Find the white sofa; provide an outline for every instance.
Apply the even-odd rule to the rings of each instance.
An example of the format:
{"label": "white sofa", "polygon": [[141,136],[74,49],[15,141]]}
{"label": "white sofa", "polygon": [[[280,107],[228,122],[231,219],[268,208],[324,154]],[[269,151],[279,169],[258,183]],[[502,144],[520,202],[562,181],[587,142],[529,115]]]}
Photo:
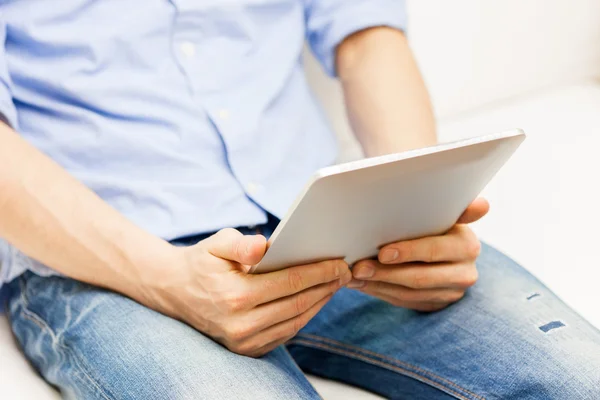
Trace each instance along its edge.
{"label": "white sofa", "polygon": [[[484,192],[493,205],[490,215],[474,226],[480,236],[519,261],[594,325],[600,328],[600,290],[600,262],[597,253],[600,222],[600,74],[600,2],[595,0],[495,0],[408,0],[410,15],[409,36],[433,98],[439,122],[440,139],[444,141],[517,127],[523,128],[529,136],[524,145]],[[59,395],[43,382],[30,368],[15,345],[4,317],[0,317],[0,399],[57,399]],[[337,84],[325,78],[314,61],[309,59],[307,69],[316,92],[323,103],[340,138],[343,148],[343,159],[359,157],[355,141],[350,137]],[[374,398],[378,397],[344,385],[311,377],[312,382],[325,399]]]}

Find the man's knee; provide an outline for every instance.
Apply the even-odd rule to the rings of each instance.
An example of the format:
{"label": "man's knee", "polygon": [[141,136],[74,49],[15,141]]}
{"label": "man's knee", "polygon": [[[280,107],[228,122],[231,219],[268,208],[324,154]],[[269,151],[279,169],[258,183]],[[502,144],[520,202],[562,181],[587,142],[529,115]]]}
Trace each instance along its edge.
{"label": "man's knee", "polygon": [[514,389],[507,394],[507,398],[557,399],[583,400],[600,399],[600,365],[597,359],[594,365],[590,365],[589,360],[584,357],[575,357],[565,354],[562,360],[551,359],[529,368],[530,373],[521,377],[519,383],[514,385]]}

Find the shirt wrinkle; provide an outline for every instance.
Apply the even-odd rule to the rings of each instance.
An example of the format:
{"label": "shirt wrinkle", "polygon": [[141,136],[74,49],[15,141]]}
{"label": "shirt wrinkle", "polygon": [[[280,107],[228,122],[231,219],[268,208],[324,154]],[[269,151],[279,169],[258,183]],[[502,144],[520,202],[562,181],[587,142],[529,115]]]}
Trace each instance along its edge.
{"label": "shirt wrinkle", "polygon": [[[336,139],[312,95],[302,68],[303,43],[306,39],[326,71],[333,76],[332,61],[338,43],[351,33],[369,26],[387,25],[403,29],[405,16],[403,0],[209,0],[145,0],[109,1],[83,0],[0,1],[0,115],[35,147],[44,152],[136,225],[166,240],[217,230],[224,227],[258,225],[267,221],[267,212],[281,218],[314,172],[336,161]],[[28,269],[43,276],[56,273],[26,256],[5,241],[0,239],[0,286]]]}

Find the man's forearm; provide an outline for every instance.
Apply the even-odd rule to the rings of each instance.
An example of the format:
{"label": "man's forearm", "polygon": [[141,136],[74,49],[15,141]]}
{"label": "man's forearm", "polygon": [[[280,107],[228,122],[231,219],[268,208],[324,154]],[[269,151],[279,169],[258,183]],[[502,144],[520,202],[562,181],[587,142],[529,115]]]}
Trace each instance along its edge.
{"label": "man's forearm", "polygon": [[72,278],[115,290],[140,300],[144,280],[149,279],[152,272],[172,261],[172,245],[138,228],[70,175],[63,169],[24,140],[5,124],[0,123],[0,159],[2,163],[0,170],[0,236],[29,256]]}
{"label": "man's forearm", "polygon": [[347,111],[353,129],[367,156],[373,156],[436,144],[435,122],[429,97],[404,34],[391,28],[381,27],[364,30],[349,37],[337,48],[336,68],[343,87]]}

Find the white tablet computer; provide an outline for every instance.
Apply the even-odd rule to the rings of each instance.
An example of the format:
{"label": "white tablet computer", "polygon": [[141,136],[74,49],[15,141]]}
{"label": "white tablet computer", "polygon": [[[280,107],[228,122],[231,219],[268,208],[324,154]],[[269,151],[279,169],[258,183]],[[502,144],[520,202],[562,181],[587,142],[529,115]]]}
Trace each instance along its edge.
{"label": "white tablet computer", "polygon": [[263,273],[291,266],[329,259],[343,259],[350,264],[359,260],[376,256],[381,246],[393,242],[443,233],[452,227],[465,209],[477,196],[518,147],[525,138],[524,131],[514,130],[405,152],[360,160],[321,169],[311,179],[270,238],[267,251],[262,261],[250,270],[254,273]]}

